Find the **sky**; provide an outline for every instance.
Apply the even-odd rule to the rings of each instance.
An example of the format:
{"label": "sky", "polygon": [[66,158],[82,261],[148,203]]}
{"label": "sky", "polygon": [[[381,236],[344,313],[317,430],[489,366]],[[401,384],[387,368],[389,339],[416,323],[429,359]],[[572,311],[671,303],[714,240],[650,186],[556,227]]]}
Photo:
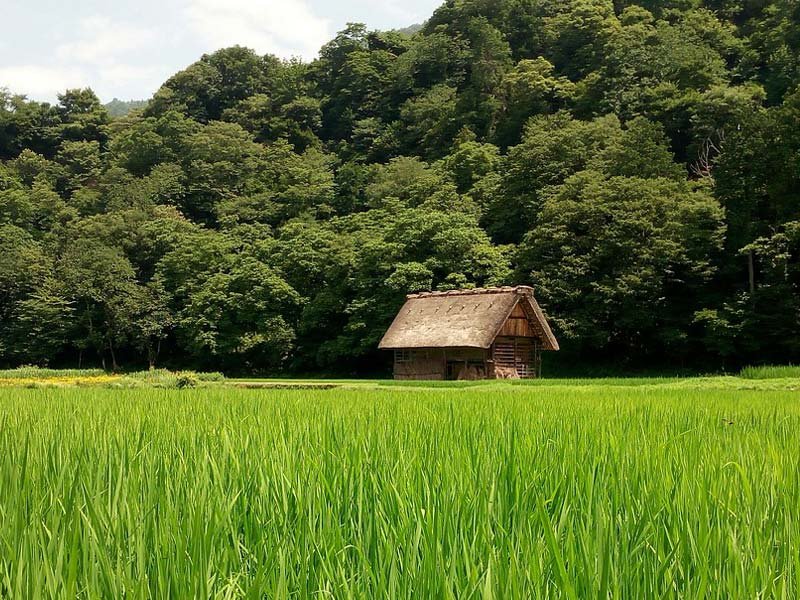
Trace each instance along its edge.
{"label": "sky", "polygon": [[125,100],[149,98],[168,77],[195,61],[204,53],[236,44],[251,47],[261,54],[272,53],[282,57],[314,58],[321,47],[349,22],[362,22],[372,29],[400,28],[425,21],[444,0],[134,0],[0,0],[0,12],[3,16],[3,34],[0,38],[0,87],[36,100],[54,102],[58,93],[68,88],[91,87],[105,103],[116,97]]}

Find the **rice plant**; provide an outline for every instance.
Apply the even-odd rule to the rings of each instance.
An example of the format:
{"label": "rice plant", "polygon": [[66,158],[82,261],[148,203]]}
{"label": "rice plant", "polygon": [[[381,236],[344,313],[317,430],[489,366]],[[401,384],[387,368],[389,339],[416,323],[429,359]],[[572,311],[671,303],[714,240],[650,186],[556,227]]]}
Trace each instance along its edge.
{"label": "rice plant", "polygon": [[767,365],[765,366],[750,366],[742,369],[740,376],[747,379],[764,379],[787,378],[800,378],[800,366],[785,365],[783,366]]}
{"label": "rice plant", "polygon": [[101,369],[50,369],[33,366],[24,366],[13,369],[0,370],[0,379],[42,379],[72,377],[92,377],[105,375],[107,373]]}
{"label": "rice plant", "polygon": [[0,389],[0,598],[47,598],[512,598],[795,597],[800,585],[800,407],[796,391],[599,385],[510,386],[437,389],[397,387],[312,390],[186,389]]}

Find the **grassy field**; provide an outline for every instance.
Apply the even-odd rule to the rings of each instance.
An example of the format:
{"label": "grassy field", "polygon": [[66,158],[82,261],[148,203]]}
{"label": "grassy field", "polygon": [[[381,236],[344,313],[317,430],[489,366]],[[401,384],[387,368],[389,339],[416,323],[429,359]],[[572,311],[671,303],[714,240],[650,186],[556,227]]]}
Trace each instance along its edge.
{"label": "grassy field", "polygon": [[800,379],[729,378],[687,380],[542,381],[531,385],[492,384],[439,387],[352,382],[333,389],[236,389],[220,383],[195,389],[106,389],[99,387],[0,387],[0,597],[350,598],[512,598],[516,597],[617,598],[794,598],[800,586]]}

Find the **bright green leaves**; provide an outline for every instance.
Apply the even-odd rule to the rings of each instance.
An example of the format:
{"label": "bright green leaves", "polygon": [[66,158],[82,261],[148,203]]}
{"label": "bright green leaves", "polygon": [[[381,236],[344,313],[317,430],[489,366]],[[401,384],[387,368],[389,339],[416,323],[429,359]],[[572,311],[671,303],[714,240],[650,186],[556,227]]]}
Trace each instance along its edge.
{"label": "bright green leaves", "polygon": [[4,490],[0,524],[0,583],[4,596],[179,598],[534,598],[793,597],[797,582],[800,488],[800,414],[792,382],[727,379],[553,381],[519,385],[390,387],[373,382],[337,390],[249,390],[205,386],[197,390],[65,388],[0,390],[0,489]]}
{"label": "bright green leaves", "polygon": [[578,347],[587,350],[600,347],[613,348],[621,356],[637,356],[649,352],[682,352],[678,341],[685,322],[692,318],[692,305],[685,302],[685,294],[702,286],[713,272],[711,256],[720,249],[724,229],[722,210],[711,196],[684,183],[659,178],[649,179],[618,177],[607,178],[597,172],[586,171],[568,179],[561,187],[553,188],[543,204],[537,225],[520,245],[519,268],[523,277],[537,282],[537,294],[546,304],[569,338],[578,339]]}

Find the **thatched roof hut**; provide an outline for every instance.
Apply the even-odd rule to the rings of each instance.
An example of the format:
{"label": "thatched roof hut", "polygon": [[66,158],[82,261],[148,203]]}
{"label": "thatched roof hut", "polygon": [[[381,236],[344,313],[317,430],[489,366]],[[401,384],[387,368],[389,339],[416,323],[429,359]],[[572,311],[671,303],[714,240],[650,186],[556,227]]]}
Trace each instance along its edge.
{"label": "thatched roof hut", "polygon": [[379,348],[395,351],[395,377],[402,379],[439,379],[513,377],[538,377],[540,365],[540,351],[545,350],[554,351],[560,348],[530,287],[510,287],[423,293],[410,295],[381,342]]}

